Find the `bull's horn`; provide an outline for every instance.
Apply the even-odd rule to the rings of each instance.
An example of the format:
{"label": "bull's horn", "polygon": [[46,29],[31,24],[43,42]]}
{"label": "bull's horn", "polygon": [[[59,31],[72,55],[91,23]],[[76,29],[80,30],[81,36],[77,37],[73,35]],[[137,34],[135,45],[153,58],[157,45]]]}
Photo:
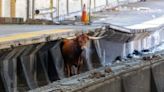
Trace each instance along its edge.
{"label": "bull's horn", "polygon": [[108,35],[103,35],[105,36],[97,37],[89,36],[89,39],[98,40],[106,37]]}

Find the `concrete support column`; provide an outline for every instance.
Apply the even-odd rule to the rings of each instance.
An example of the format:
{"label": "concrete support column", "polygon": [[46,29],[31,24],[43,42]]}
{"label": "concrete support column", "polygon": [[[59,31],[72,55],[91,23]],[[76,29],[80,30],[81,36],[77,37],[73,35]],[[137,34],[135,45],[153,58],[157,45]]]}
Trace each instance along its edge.
{"label": "concrete support column", "polygon": [[134,49],[138,50],[141,50],[141,40],[136,40],[136,44],[135,42],[136,48]]}
{"label": "concrete support column", "polygon": [[133,41],[129,43],[130,53],[132,53],[134,49],[134,41]]}
{"label": "concrete support column", "polygon": [[131,52],[132,54],[132,49],[133,43],[131,42],[127,43],[124,43],[127,45],[125,47],[126,51],[126,55],[130,54]]}
{"label": "concrete support column", "polygon": [[142,40],[138,40],[138,43],[139,47],[138,45],[138,50],[141,50],[142,48]]}
{"label": "concrete support column", "polygon": [[127,56],[127,52],[128,48],[127,47],[127,43],[124,43],[123,46],[123,51],[122,56],[125,57]]}
{"label": "concrete support column", "polygon": [[138,41],[139,40],[135,40],[133,43],[133,51],[134,49],[138,50],[138,44],[139,46]]}
{"label": "concrete support column", "polygon": [[151,43],[152,37],[153,36],[149,36],[147,40],[147,45],[150,49],[151,48],[152,42]]}
{"label": "concrete support column", "polygon": [[143,44],[142,48],[143,47],[142,49],[148,49],[146,45],[147,45],[147,41],[145,40],[148,38],[144,38],[142,41],[142,46]]}
{"label": "concrete support column", "polygon": [[146,48],[149,48],[149,43],[148,45],[149,37],[146,37],[145,39],[146,43],[145,41]]}
{"label": "concrete support column", "polygon": [[141,50],[144,49],[145,49],[145,43],[144,39],[141,39]]}

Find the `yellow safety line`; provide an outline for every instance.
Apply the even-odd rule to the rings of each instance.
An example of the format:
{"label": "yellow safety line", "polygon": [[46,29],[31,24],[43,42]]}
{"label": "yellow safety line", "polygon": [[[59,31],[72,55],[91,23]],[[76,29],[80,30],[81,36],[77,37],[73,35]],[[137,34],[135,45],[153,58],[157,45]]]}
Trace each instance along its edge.
{"label": "yellow safety line", "polygon": [[44,35],[48,35],[58,33],[70,32],[74,30],[71,29],[60,29],[56,30],[49,30],[45,31],[47,30],[35,32],[30,32],[15,34],[9,36],[1,37],[0,38],[0,43],[3,42],[14,41],[15,40],[26,39],[34,37],[36,37]]}

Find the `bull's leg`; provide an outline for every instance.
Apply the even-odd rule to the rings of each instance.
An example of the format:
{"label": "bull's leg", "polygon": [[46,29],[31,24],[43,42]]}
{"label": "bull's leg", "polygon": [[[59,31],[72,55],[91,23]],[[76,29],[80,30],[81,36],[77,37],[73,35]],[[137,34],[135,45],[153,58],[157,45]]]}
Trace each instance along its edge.
{"label": "bull's leg", "polygon": [[64,64],[64,73],[67,74],[67,66],[68,65]]}
{"label": "bull's leg", "polygon": [[68,65],[66,65],[67,77],[70,77],[71,76],[70,65],[66,64]]}
{"label": "bull's leg", "polygon": [[80,74],[81,68],[81,66],[78,66],[77,69],[77,74]]}
{"label": "bull's leg", "polygon": [[68,75],[68,69],[67,64],[64,63],[64,73],[67,77]]}
{"label": "bull's leg", "polygon": [[72,66],[72,75],[76,75],[76,70],[77,70],[75,66]]}
{"label": "bull's leg", "polygon": [[79,57],[77,69],[77,74],[80,74],[83,64],[83,60],[82,57]]}
{"label": "bull's leg", "polygon": [[70,65],[69,68],[70,66],[70,76],[73,76],[74,75],[73,70],[73,66]]}

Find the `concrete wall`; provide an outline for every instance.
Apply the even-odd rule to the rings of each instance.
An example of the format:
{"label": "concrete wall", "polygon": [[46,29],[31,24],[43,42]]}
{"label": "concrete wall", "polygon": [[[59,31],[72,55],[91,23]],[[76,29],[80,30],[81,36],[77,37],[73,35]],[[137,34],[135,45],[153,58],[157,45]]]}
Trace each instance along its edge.
{"label": "concrete wall", "polygon": [[[151,89],[151,84],[152,84],[150,80],[153,79],[150,77],[152,77],[150,73],[150,68],[148,67],[144,67],[146,68],[141,68],[136,70],[132,72],[125,73],[121,75],[118,77],[113,78],[106,80],[103,82],[98,83],[94,85],[87,87],[84,92],[86,91],[87,92],[152,92],[150,91],[154,88],[152,87]],[[163,87],[161,84],[162,87],[160,87],[158,88],[162,90],[160,91],[151,91],[154,92],[161,92],[164,90],[160,88],[164,88]],[[78,92],[80,92],[79,90]]]}
{"label": "concrete wall", "polygon": [[133,51],[133,50],[137,49],[135,50],[149,49],[160,44],[160,41],[161,43],[163,39],[164,41],[163,34],[164,34],[163,30],[159,31],[157,29],[157,31],[142,39],[136,40],[133,41],[126,44],[127,46],[127,50],[126,48],[127,52],[126,50],[127,53],[126,54],[134,52]]}
{"label": "concrete wall", "polygon": [[119,77],[117,77],[112,79],[102,82],[104,83],[100,83],[90,87],[83,92],[122,92],[121,87],[122,87],[121,82],[121,78]]}
{"label": "concrete wall", "polygon": [[91,92],[151,92],[150,83],[151,85],[150,77],[151,79],[150,74],[150,68],[145,68],[147,69],[141,69],[139,70],[141,71],[137,70],[133,72],[129,72],[121,75],[120,77],[116,77],[105,81],[101,83],[99,83],[85,89],[87,90],[84,91]]}
{"label": "concrete wall", "polygon": [[110,41],[103,39],[105,40],[95,41],[95,45],[97,50],[98,55],[100,58],[103,65],[111,64],[116,57],[118,56],[122,56],[122,57],[126,55],[124,55],[125,53],[125,44],[123,43]]}
{"label": "concrete wall", "polygon": [[[103,67],[99,69],[87,72],[87,73],[76,76],[74,76],[71,78],[63,80],[62,81],[53,83],[53,84],[42,87],[35,90],[31,90],[30,92],[48,92],[52,91],[57,92],[60,90],[64,91],[65,92],[69,91],[70,92],[163,92],[164,90],[164,78],[163,80],[164,74],[164,70],[163,72],[164,66],[164,59],[162,58],[158,60],[154,59],[151,60],[153,61],[133,61],[125,63],[122,65],[116,65],[111,67],[113,71],[113,73],[106,73],[105,70],[110,67],[104,67]],[[104,73],[104,76],[91,78],[89,77],[88,79],[88,76],[91,76],[93,72],[101,72],[102,76]],[[61,86],[56,86],[56,85],[60,85]],[[121,67],[124,66],[126,67]]]}
{"label": "concrete wall", "polygon": [[[134,50],[138,50],[140,51],[144,49],[150,49],[160,44],[161,40],[163,36],[159,34],[159,31],[157,31],[151,34],[151,35],[144,38],[143,39],[135,40],[132,41],[127,43],[123,42],[111,41],[104,39],[99,41],[95,41],[95,43],[97,50],[98,55],[100,58],[103,65],[110,64],[111,64],[113,60],[114,61],[117,56],[125,57],[125,59],[128,54],[132,54]],[[162,35],[162,32],[161,33]]]}

